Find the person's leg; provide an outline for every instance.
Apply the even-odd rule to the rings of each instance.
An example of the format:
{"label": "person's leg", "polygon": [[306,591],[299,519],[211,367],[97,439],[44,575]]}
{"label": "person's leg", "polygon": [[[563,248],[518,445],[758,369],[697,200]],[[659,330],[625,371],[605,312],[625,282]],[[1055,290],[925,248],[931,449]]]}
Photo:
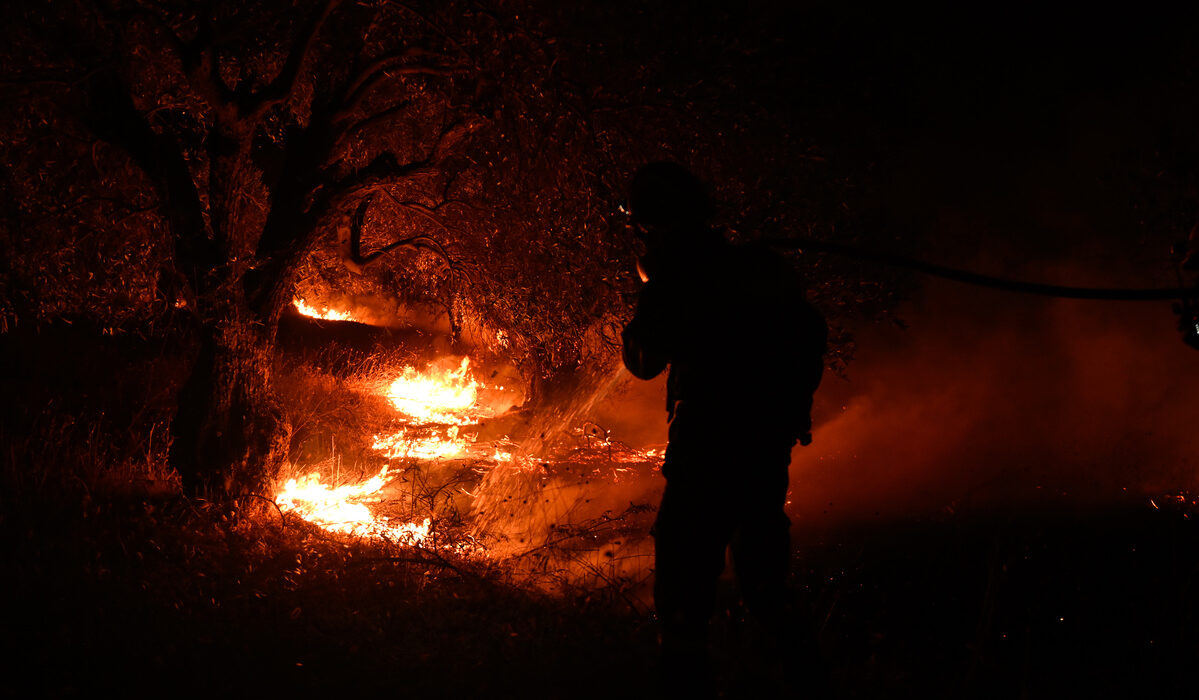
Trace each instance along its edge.
{"label": "person's leg", "polygon": [[716,602],[717,580],[724,566],[725,551],[728,543],[727,504],[721,503],[703,483],[678,477],[668,481],[654,528],[655,546],[654,600],[661,630],[664,683],[673,689],[698,688],[709,683],[711,670],[708,654],[708,625]]}
{"label": "person's leg", "polygon": [[812,622],[804,612],[796,609],[786,584],[791,562],[790,520],[785,512],[789,449],[784,462],[781,453],[758,455],[759,464],[770,467],[761,479],[746,481],[747,490],[740,498],[741,525],[735,530],[731,543],[734,567],[743,599],[758,632],[753,638],[761,669],[770,677],[758,679],[775,693],[802,681],[805,694],[813,698],[827,697],[828,683],[821,661],[818,642]]}
{"label": "person's leg", "polygon": [[747,608],[765,630],[781,641],[789,621],[786,582],[791,559],[790,530],[791,522],[784,510],[788,482],[786,468],[790,455],[781,453],[757,456],[764,473],[743,482],[743,489],[738,495],[738,525],[731,541],[733,562],[741,593]]}

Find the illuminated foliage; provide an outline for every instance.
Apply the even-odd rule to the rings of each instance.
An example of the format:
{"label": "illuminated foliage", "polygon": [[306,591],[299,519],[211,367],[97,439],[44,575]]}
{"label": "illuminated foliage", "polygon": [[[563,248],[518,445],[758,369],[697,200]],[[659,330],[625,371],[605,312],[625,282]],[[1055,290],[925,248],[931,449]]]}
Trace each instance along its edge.
{"label": "illuminated foliage", "polygon": [[[272,0],[212,3],[100,0],[5,8],[9,61],[4,71],[1,152],[9,166],[2,180],[5,259],[0,265],[0,327],[86,317],[107,325],[186,338],[195,352],[194,368],[179,397],[172,458],[186,480],[224,490],[252,489],[272,473],[288,431],[274,403],[269,371],[278,320],[297,292],[362,295],[445,318],[453,336],[508,356],[532,386],[535,401],[569,377],[594,374],[613,362],[613,342],[637,289],[631,263],[633,240],[616,210],[629,174],[641,163],[666,156],[686,161],[713,183],[725,207],[721,220],[738,239],[800,231],[817,236],[860,237],[871,229],[851,203],[862,183],[828,160],[793,124],[794,113],[765,99],[776,86],[755,83],[760,58],[710,28],[667,37],[654,29],[662,15],[644,17],[631,33],[603,7],[568,16],[555,6],[431,2],[420,3]],[[818,261],[810,266],[814,296],[835,312],[887,307],[892,290],[861,283],[856,270]],[[696,65],[689,57],[708,54],[712,64]]]}

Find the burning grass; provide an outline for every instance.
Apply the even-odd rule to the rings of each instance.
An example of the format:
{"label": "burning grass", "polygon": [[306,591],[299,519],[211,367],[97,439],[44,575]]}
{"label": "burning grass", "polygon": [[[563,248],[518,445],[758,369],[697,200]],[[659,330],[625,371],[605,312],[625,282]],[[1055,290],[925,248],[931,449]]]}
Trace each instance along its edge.
{"label": "burning grass", "polygon": [[608,586],[643,608],[642,589],[648,578],[651,546],[648,537],[660,453],[636,450],[607,437],[597,425],[569,429],[541,455],[528,454],[517,436],[480,439],[489,421],[501,418],[520,396],[509,388],[479,380],[468,357],[445,357],[417,366],[398,357],[389,362],[376,357],[339,377],[296,363],[284,374],[285,402],[294,413],[293,424],[302,425],[293,442],[294,466],[278,486],[274,497],[282,512],[298,516],[332,534],[369,538],[387,545],[405,544],[487,560],[528,585],[559,590]]}
{"label": "burning grass", "polygon": [[[9,601],[0,652],[10,663],[9,686],[60,697],[110,689],[126,696],[249,694],[407,693],[422,697],[652,697],[655,626],[645,598],[653,543],[648,538],[659,454],[628,448],[597,425],[582,423],[564,432],[537,458],[523,452],[520,436],[478,438],[456,457],[390,457],[373,446],[376,435],[417,427],[401,420],[385,389],[411,365],[419,374],[428,361],[398,351],[338,362],[285,361],[276,374],[295,429],[292,478],[325,494],[354,492],[371,526],[357,531],[344,516],[316,523],[279,499],[252,498],[220,507],[145,488],[167,475],[161,411],[148,409],[118,422],[108,406],[69,414],[31,410],[3,425],[3,531]],[[964,508],[919,521],[881,520],[822,528],[810,512],[798,518],[792,602],[810,613],[833,687],[848,697],[936,697],[1188,694],[1198,627],[1193,598],[1199,532],[1193,496],[1182,494],[1085,509],[1066,495],[1039,492],[1002,511],[981,513]],[[760,667],[735,590],[725,580],[712,636],[727,697],[752,697]],[[469,422],[426,425],[467,439],[476,429]],[[461,357],[443,367],[457,372]]]}
{"label": "burning grass", "polygon": [[[455,426],[404,422],[384,392],[407,367],[427,364],[403,350],[361,356],[324,354],[283,360],[276,371],[277,384],[295,430],[291,450],[296,482],[368,512],[365,528],[355,529],[343,515],[318,524],[284,501],[252,497],[222,507],[180,497],[176,489],[150,490],[140,485],[164,480],[168,442],[157,403],[120,397],[148,408],[126,424],[113,419],[106,404],[71,416],[28,403],[28,417],[2,424],[4,475],[0,538],[8,567],[4,584],[10,600],[22,602],[0,616],[6,632],[0,651],[10,663],[6,684],[39,695],[68,696],[108,689],[127,697],[158,695],[264,694],[393,693],[397,687],[423,697],[579,696],[578,679],[595,673],[594,664],[623,670],[598,695],[612,696],[619,686],[649,689],[654,628],[635,592],[643,580],[610,575],[604,556],[570,544],[613,538],[621,513],[589,523],[576,519],[566,540],[537,542],[538,550],[520,559],[496,556],[498,536],[479,528],[473,504],[486,475],[499,468],[539,474],[519,487],[531,490],[567,477],[516,457],[516,441],[490,440],[471,443],[456,457],[389,456],[373,446],[377,436],[407,431],[436,433]],[[579,574],[587,556],[604,578]],[[469,425],[458,425],[458,438],[467,438]]]}
{"label": "burning grass", "polygon": [[293,305],[298,312],[302,315],[320,320],[349,321],[354,319],[350,313],[323,307],[318,308],[310,305],[303,299],[298,297],[293,300]]}

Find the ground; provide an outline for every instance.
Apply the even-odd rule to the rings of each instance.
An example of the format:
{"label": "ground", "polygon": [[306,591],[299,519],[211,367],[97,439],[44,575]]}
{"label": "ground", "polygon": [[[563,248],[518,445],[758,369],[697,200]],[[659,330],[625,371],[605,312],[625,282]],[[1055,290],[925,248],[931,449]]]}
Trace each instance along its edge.
{"label": "ground", "polygon": [[[45,511],[6,531],[5,696],[79,697],[110,689],[124,697],[229,694],[295,696],[401,694],[407,697],[654,697],[655,626],[637,581],[604,588],[540,591],[513,580],[501,566],[419,550],[392,549],[326,534],[263,505],[232,511],[174,499],[154,502],[116,499],[90,503],[82,514]],[[1194,584],[1199,533],[1191,504],[1175,500],[1078,510],[1067,496],[1045,496],[1039,505],[1004,512],[947,514],[923,521],[865,523],[797,533],[793,587],[797,604],[810,610],[833,697],[1004,697],[1185,695],[1196,656]],[[724,697],[761,697],[763,667],[750,656],[752,630],[741,618],[730,588],[712,629],[718,681]],[[792,678],[789,687],[803,691],[813,686],[809,678]]]}

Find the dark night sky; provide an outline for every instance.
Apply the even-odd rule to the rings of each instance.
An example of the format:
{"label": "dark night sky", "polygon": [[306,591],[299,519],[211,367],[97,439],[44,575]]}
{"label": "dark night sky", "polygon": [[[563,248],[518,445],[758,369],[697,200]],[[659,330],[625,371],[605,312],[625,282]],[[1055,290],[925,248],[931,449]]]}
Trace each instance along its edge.
{"label": "dark night sky", "polygon": [[[895,225],[927,237],[929,255],[945,259],[972,254],[1001,261],[1008,256],[1077,259],[1080,253],[1097,253],[1095,241],[1131,244],[1137,234],[1127,170],[1133,158],[1171,150],[1179,158],[1195,154],[1195,41],[1186,28],[1197,25],[1180,17],[1148,17],[1084,7],[1072,12],[999,5],[986,9],[867,12],[826,22],[809,19],[809,49],[803,54],[818,88],[845,104],[853,119],[842,121],[875,135],[878,158],[890,181],[884,196]],[[1186,168],[1168,156],[1158,164],[1164,167]],[[1121,261],[1126,251],[1110,251]],[[1192,220],[1194,210],[1179,214]]]}
{"label": "dark night sky", "polygon": [[[602,85],[605,94],[649,103],[668,95],[683,95],[689,108],[729,139],[701,144],[681,159],[715,163],[736,159],[738,148],[783,149],[809,144],[850,171],[875,173],[879,201],[864,203],[884,209],[886,223],[904,238],[921,241],[928,256],[946,262],[980,255],[999,265],[1009,256],[1074,260],[1137,241],[1141,213],[1132,209],[1140,193],[1132,175],[1136,167],[1165,170],[1167,178],[1191,179],[1199,151],[1199,137],[1193,127],[1199,117],[1199,42],[1195,35],[1199,10],[1060,8],[1021,4],[920,6],[808,2],[697,3],[680,6],[620,1],[549,8],[547,30],[565,44],[562,70],[589,86]],[[786,134],[764,120],[743,125],[748,134],[733,141],[729,102],[740,102],[746,115],[765,114],[785,124]],[[1189,230],[1199,210],[1194,202],[1154,215]],[[1129,255],[1126,249],[1114,251],[1119,264]]]}

